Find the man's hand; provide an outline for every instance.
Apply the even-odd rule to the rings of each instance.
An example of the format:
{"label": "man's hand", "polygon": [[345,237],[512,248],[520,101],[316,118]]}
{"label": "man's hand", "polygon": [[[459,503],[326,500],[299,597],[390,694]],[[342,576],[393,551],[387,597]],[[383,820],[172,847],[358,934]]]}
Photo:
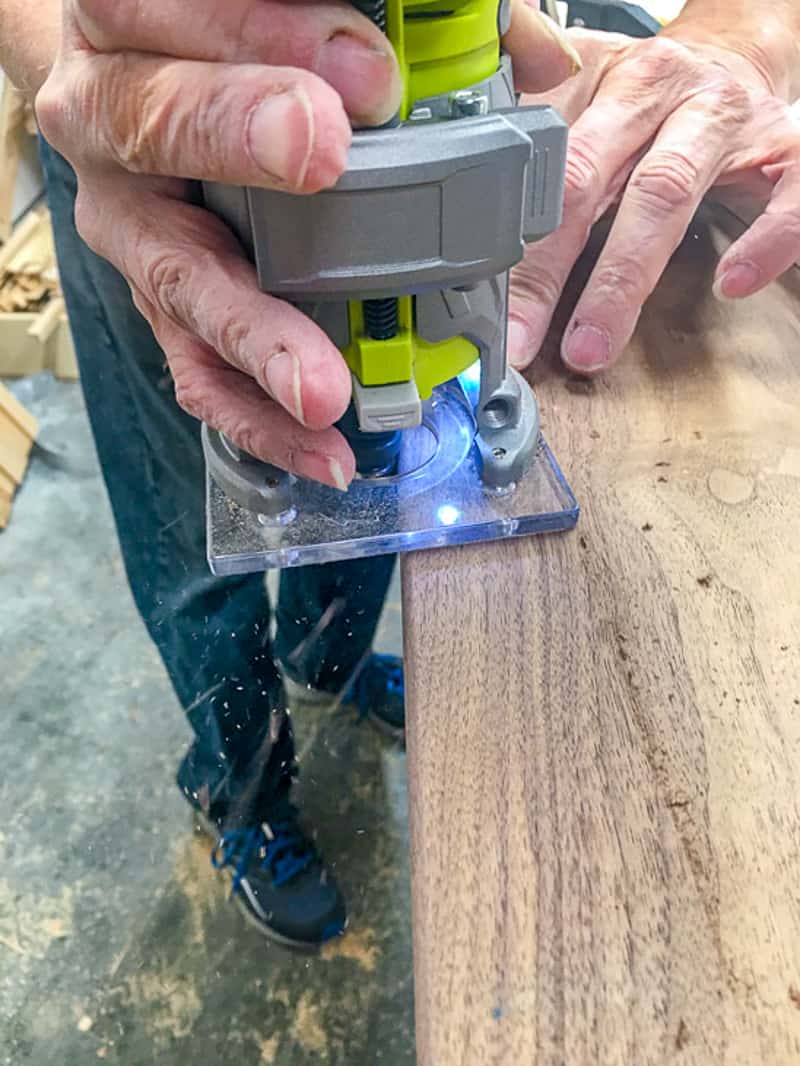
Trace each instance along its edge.
{"label": "man's hand", "polygon": [[[354,475],[354,458],[345,440],[333,426],[350,401],[350,374],[339,352],[316,325],[288,304],[259,292],[255,274],[227,227],[195,203],[197,179],[310,193],[335,184],[344,169],[353,124],[379,124],[395,113],[401,94],[400,72],[390,46],[374,26],[348,3],[320,0],[65,0],[63,40],[58,58],[37,99],[37,114],[44,136],[72,163],[78,176],[77,227],[90,246],[120,269],[166,354],[180,405],[256,456],[298,474],[344,490]],[[577,70],[576,55],[535,9],[519,2],[509,37],[522,61],[523,88],[542,90]]]}
{"label": "man's hand", "polygon": [[644,302],[653,290],[705,194],[715,187],[760,198],[767,209],[725,254],[718,267],[714,291],[722,298],[740,298],[754,293],[788,269],[800,256],[800,126],[789,107],[775,96],[763,63],[747,59],[747,41],[740,53],[706,41],[699,46],[663,38],[640,40],[583,31],[569,33],[583,60],[583,73],[547,98],[571,125],[563,225],[555,234],[528,248],[524,261],[513,271],[509,351],[510,362],[520,368],[531,362],[540,347],[565,284],[595,222],[614,205],[619,205],[607,242],[579,300],[562,341],[562,358],[572,370],[590,375],[614,364],[632,335]]}

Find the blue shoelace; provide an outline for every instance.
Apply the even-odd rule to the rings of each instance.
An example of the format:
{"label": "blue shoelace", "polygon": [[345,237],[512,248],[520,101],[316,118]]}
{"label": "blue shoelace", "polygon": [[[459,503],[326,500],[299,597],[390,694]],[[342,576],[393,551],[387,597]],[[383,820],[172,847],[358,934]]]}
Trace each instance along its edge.
{"label": "blue shoelace", "polygon": [[274,886],[279,888],[306,869],[313,860],[313,850],[292,821],[281,821],[273,825],[263,824],[231,830],[224,834],[211,856],[212,865],[218,870],[233,867],[232,893],[238,891],[252,861],[256,859],[263,871],[271,874]]}
{"label": "blue shoelace", "polygon": [[352,703],[357,706],[361,717],[365,717],[379,698],[396,698],[402,702],[404,695],[404,677],[402,660],[395,656],[373,653],[348,690],[344,698],[345,702]]}

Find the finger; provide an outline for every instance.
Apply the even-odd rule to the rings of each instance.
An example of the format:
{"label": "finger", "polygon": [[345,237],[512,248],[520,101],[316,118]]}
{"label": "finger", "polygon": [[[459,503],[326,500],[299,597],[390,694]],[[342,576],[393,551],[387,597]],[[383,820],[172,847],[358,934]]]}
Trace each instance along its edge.
{"label": "finger", "polygon": [[308,194],[334,184],[343,171],[352,133],[338,95],[323,80],[303,70],[287,68],[161,60],[153,57],[96,55],[89,60],[92,76],[87,76],[84,59],[73,59],[54,71],[37,99],[37,115],[44,134],[56,147],[74,153],[77,144],[83,161],[114,162],[131,172],[272,188]]}
{"label": "finger", "polygon": [[581,373],[596,373],[614,362],[630,339],[646,298],[651,294],[676,248],[680,243],[702,199],[723,166],[733,118],[728,116],[715,117],[702,97],[679,108],[663,126],[653,144],[632,172],[605,246],[573,313],[562,343],[562,358],[571,369]]}
{"label": "finger", "polygon": [[342,356],[324,332],[296,308],[259,290],[255,272],[226,226],[205,210],[152,193],[131,192],[125,216],[112,229],[105,225],[94,203],[109,199],[100,188],[89,191],[83,183],[76,208],[76,221],[86,242],[115,265],[144,300],[177,327],[202,341],[234,368],[249,376],[299,423],[314,430],[328,428],[344,414],[351,396],[351,376]]}
{"label": "finger", "polygon": [[194,0],[188,7],[184,0],[161,0],[146,10],[140,0],[74,0],[72,10],[76,22],[91,47],[102,52],[131,51],[218,63],[249,63],[303,68],[319,75],[338,92],[348,113],[358,124],[380,124],[396,111],[401,93],[401,78],[396,58],[386,38],[370,20],[343,0],[303,3],[269,0]]}
{"label": "finger", "polygon": [[721,259],[716,272],[714,290],[719,299],[739,299],[753,294],[780,276],[800,260],[800,161],[792,161],[783,170],[764,213],[755,219],[748,230],[728,249]]}
{"label": "finger", "polygon": [[523,260],[512,270],[508,356],[512,366],[523,368],[533,360],[546,335],[551,319],[573,267],[585,246],[593,226],[616,200],[640,153],[663,118],[660,113],[645,121],[636,105],[621,102],[612,94],[601,92],[591,107],[578,120],[570,132],[565,174],[565,189],[562,224],[555,233],[527,248]]}
{"label": "finger", "polygon": [[605,213],[618,196],[633,167],[666,119],[697,89],[697,62],[689,52],[672,42],[653,40],[633,46],[614,36],[605,54],[597,50],[594,34],[582,39],[590,62],[589,77],[598,81],[590,104],[571,128],[566,167],[563,221],[557,233],[529,249],[522,262],[512,274],[512,299],[510,310],[513,326],[509,331],[508,352],[511,364],[524,367],[531,361],[542,342],[567,279],[588,238],[592,225]]}
{"label": "finger", "polygon": [[[630,47],[631,41],[622,35],[571,28],[567,33],[567,41],[577,50],[581,63],[580,77],[569,78],[545,93],[540,90],[523,91],[522,105],[548,105],[553,107],[571,127],[590,104],[607,69],[621,53]],[[515,60],[515,75],[518,82],[527,80],[524,70],[519,69]],[[535,63],[535,56],[531,56],[528,63]],[[530,74],[535,79],[535,71]]]}
{"label": "finger", "polygon": [[254,381],[226,364],[216,353],[144,303],[141,308],[153,327],[155,335],[167,358],[174,381],[177,402],[188,413],[221,432],[236,445],[255,457],[299,476],[312,479],[344,492],[355,475],[355,458],[344,437],[334,428],[314,432],[302,427],[263,393]]}
{"label": "finger", "polygon": [[552,88],[579,72],[582,65],[580,55],[565,33],[552,19],[540,12],[538,4],[527,0],[512,0],[510,28],[503,37],[503,46],[512,58],[515,82],[519,91],[540,92]]}

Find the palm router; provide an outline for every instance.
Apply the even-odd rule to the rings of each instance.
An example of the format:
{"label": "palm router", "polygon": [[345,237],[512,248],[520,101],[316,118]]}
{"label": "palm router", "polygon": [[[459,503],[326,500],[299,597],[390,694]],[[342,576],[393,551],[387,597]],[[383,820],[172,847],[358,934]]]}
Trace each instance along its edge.
{"label": "palm router", "polygon": [[405,89],[396,119],[379,129],[355,130],[345,172],[334,187],[310,196],[214,184],[204,186],[205,203],[234,229],[255,264],[261,289],[296,305],[325,331],[342,354],[352,374],[352,402],[339,426],[356,454],[357,476],[345,493],[285,472],[242,451],[220,433],[203,425],[202,438],[207,470],[207,541],[211,571],[225,575],[571,529],[578,519],[578,504],[541,434],[535,393],[506,359],[509,275],[528,243],[550,234],[560,225],[568,127],[550,106],[518,106],[510,62],[500,45],[510,18],[510,0],[358,0],[356,6],[386,33],[399,59]]}

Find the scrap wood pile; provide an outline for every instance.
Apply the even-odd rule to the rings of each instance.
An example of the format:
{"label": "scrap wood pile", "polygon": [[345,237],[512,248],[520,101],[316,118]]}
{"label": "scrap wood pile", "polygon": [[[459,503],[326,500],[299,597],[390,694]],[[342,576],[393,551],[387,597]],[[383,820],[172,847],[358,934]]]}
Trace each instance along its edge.
{"label": "scrap wood pile", "polygon": [[[16,226],[12,221],[18,190],[20,159],[35,160],[35,150],[30,141],[36,131],[30,107],[10,85],[7,79],[0,81],[0,379],[18,377],[50,370],[59,377],[73,379],[77,377],[77,369],[63,300],[60,289],[51,221],[47,209],[41,205],[27,212]],[[0,530],[8,523],[15,494],[23,480],[38,431],[37,421],[0,380]]]}
{"label": "scrap wood pile", "polygon": [[[9,255],[0,250],[0,313],[25,312],[38,312],[54,297],[60,296],[60,288],[52,241],[43,227],[43,237],[36,242],[12,249]],[[41,224],[41,220],[34,217],[33,228],[37,232]]]}
{"label": "scrap wood pile", "polygon": [[20,187],[21,161],[26,159],[26,173],[33,173],[33,193],[37,191],[36,168],[35,122],[30,105],[0,73],[0,245],[0,378],[24,376],[47,370],[62,378],[76,379],[77,371],[64,305],[59,286],[51,221],[47,209],[41,205],[29,211],[14,226],[12,218]]}
{"label": "scrap wood pile", "polygon": [[21,157],[36,134],[36,124],[32,107],[0,72],[1,83],[0,88],[0,240],[5,241],[11,233],[13,209]]}
{"label": "scrap wood pile", "polygon": [[16,227],[7,241],[0,249],[0,378],[25,376],[49,370],[59,378],[73,380],[79,376],[64,303],[60,287],[51,219],[47,209],[42,206],[29,212]]}

